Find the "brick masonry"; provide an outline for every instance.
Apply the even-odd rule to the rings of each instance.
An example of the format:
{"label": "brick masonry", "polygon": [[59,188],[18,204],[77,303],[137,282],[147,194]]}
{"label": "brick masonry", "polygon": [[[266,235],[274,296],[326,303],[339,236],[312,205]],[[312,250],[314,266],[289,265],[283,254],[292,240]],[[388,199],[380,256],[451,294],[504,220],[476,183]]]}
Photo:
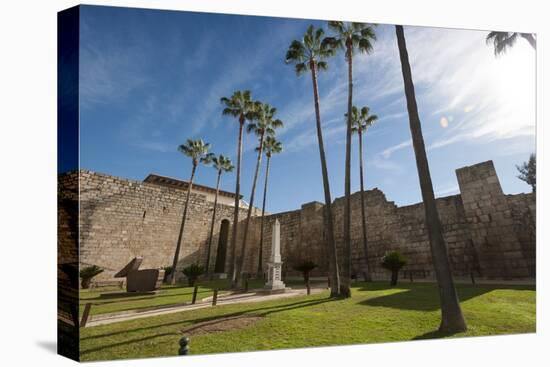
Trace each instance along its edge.
{"label": "brick masonry", "polygon": [[[186,194],[183,190],[82,170],[59,176],[59,262],[74,258],[75,254],[62,250],[78,236],[81,265],[96,264],[107,269],[98,279],[108,279],[135,256],[144,256],[143,268],[154,268],[171,265]],[[460,194],[437,199],[437,203],[454,276],[467,277],[472,271],[478,277],[490,279],[516,279],[535,278],[535,229],[536,207],[534,194],[505,195],[502,191],[492,160],[456,170]],[[422,203],[400,207],[387,200],[382,190],[375,189],[365,191],[369,255],[368,262],[374,279],[386,279],[389,275],[380,265],[380,259],[388,250],[399,250],[409,261],[405,268],[428,278],[434,277]],[[265,216],[263,258],[268,259],[271,246],[271,228],[276,218],[281,222],[281,249],[284,275],[296,275],[291,266],[301,259],[309,259],[319,264],[314,275],[325,275],[328,267],[324,236],[324,204],[314,202],[305,204],[298,210]],[[196,192],[192,196],[181,250],[179,268],[194,262],[205,263],[207,242],[214,204]],[[365,259],[362,241],[360,204],[360,192],[352,194],[352,255],[353,273],[360,278],[364,269]],[[227,251],[225,270],[230,269],[230,244],[233,207],[219,204],[212,246],[211,267],[213,271],[216,260],[222,220],[228,222]],[[245,271],[256,274],[259,254],[260,217],[253,217],[249,232],[248,250],[245,257]],[[334,201],[336,240],[341,255],[343,233],[343,197]],[[80,193],[79,224],[75,226],[75,187],[78,177]],[[246,216],[246,210],[240,209],[240,229]]]}

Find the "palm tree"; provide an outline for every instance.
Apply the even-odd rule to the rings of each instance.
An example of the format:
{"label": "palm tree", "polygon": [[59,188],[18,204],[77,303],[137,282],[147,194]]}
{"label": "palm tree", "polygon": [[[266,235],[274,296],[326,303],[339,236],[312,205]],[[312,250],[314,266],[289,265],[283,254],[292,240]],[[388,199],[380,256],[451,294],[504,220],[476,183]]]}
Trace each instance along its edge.
{"label": "palm tree", "polygon": [[188,139],[186,143],[179,146],[178,149],[184,155],[192,159],[192,170],[190,179],[188,183],[186,199],[181,223],[175,252],[172,267],[172,271],[170,275],[170,284],[175,284],[177,270],[176,269],[179,256],[186,219],[193,182],[197,168],[200,163],[207,165],[211,163],[214,154],[208,152],[211,144],[203,142],[203,139],[195,140]]}
{"label": "palm tree", "polygon": [[255,171],[252,186],[247,215],[245,223],[239,260],[237,264],[237,269],[236,273],[238,285],[242,280],[241,275],[246,253],[248,232],[249,225],[254,203],[254,199],[257,179],[263,153],[263,149],[264,141],[266,136],[274,136],[275,132],[275,129],[283,126],[283,122],[281,120],[273,118],[277,110],[268,104],[264,104],[259,102],[255,102],[255,112],[252,121],[247,125],[247,133],[253,133],[258,137],[259,145]]}
{"label": "palm tree", "polygon": [[443,332],[461,332],[467,329],[454,284],[449,263],[446,244],[444,238],[436,204],[420,122],[406,44],[403,27],[396,25],[396,32],[402,71],[411,133],[424,207],[432,258],[438,284],[442,318],[439,330]]}
{"label": "palm tree", "polygon": [[244,91],[235,91],[231,97],[222,97],[220,102],[226,106],[223,111],[223,115],[229,115],[238,119],[239,127],[237,151],[236,182],[234,209],[233,228],[231,242],[231,251],[232,267],[231,271],[232,275],[232,286],[235,287],[237,282],[236,271],[237,265],[236,249],[237,243],[238,221],[240,202],[240,176],[241,170],[242,148],[243,131],[246,120],[250,120],[254,112],[254,103],[251,99],[250,91],[246,90]]}
{"label": "palm tree", "polygon": [[536,39],[534,35],[530,33],[504,32],[499,32],[493,31],[488,34],[486,38],[487,44],[493,43],[495,56],[498,56],[506,52],[508,48],[513,47],[519,37],[521,37],[528,41],[532,48],[536,50]]}
{"label": "palm tree", "polygon": [[217,206],[219,190],[221,176],[223,172],[231,172],[234,168],[233,164],[229,158],[225,156],[220,154],[219,156],[212,158],[213,166],[217,173],[217,178],[216,191],[215,195],[213,212],[212,217],[212,221],[209,236],[209,240],[207,249],[207,253],[205,270],[208,274],[209,268],[211,252],[211,248],[216,215]]}
{"label": "palm tree", "polygon": [[371,277],[368,262],[367,230],[366,221],[366,216],[364,198],[364,186],[363,163],[363,133],[366,133],[367,129],[375,123],[378,119],[377,115],[370,115],[370,109],[365,106],[359,111],[357,107],[353,106],[352,109],[352,133],[357,133],[359,140],[359,161],[360,181],[361,203],[362,229],[362,233],[366,267],[365,270],[365,281],[371,281]]}
{"label": "palm tree", "polygon": [[[263,150],[265,154],[267,159],[266,166],[264,187],[261,220],[259,251],[258,269],[257,271],[258,275],[262,273],[262,267],[263,241],[264,219],[266,202],[269,171],[270,164],[270,160],[273,154],[279,154],[282,150],[282,143],[278,141],[272,136],[267,136],[265,139],[264,146]],[[259,146],[256,150],[259,151]]]}
{"label": "palm tree", "polygon": [[335,36],[324,38],[323,43],[334,49],[338,48],[345,50],[345,56],[348,66],[348,95],[347,118],[346,141],[345,176],[344,226],[344,264],[341,288],[343,297],[351,297],[351,290],[350,286],[351,278],[351,205],[350,201],[351,191],[351,141],[353,94],[353,54],[355,50],[364,53],[371,53],[373,49],[373,42],[377,39],[372,25],[363,23],[334,21],[329,21],[328,26],[335,34]]}
{"label": "palm tree", "polygon": [[321,28],[317,29],[310,25],[307,30],[302,39],[292,41],[286,54],[285,62],[295,65],[295,70],[298,76],[310,70],[311,74],[313,87],[313,95],[316,120],[316,126],[321,164],[325,202],[326,242],[329,261],[329,268],[331,291],[331,297],[335,297],[339,296],[340,289],[340,280],[336,244],[334,236],[332,204],[327,166],[322,133],[318,91],[317,74],[318,70],[326,70],[328,65],[325,59],[334,55],[335,51],[327,45],[322,43],[324,32]]}

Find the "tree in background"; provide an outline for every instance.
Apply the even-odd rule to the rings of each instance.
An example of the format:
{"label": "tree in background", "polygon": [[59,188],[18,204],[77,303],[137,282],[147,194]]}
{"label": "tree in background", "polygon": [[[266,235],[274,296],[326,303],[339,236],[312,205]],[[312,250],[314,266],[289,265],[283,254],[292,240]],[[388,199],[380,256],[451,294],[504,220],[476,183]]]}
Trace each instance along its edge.
{"label": "tree in background", "polygon": [[345,57],[348,67],[348,93],[347,116],[346,143],[345,174],[344,228],[344,250],[343,267],[341,285],[341,294],[345,297],[351,297],[351,218],[351,153],[352,117],[353,95],[353,55],[355,50],[364,53],[371,53],[373,49],[373,43],[376,39],[376,37],[373,26],[365,23],[333,21],[329,21],[328,25],[335,35],[324,39],[322,43],[334,49],[341,49],[345,51]]}
{"label": "tree in background", "polygon": [[398,251],[392,251],[392,252],[385,254],[382,259],[381,264],[382,267],[391,271],[391,277],[390,286],[397,286],[398,275],[401,268],[406,265],[407,261]]}
{"label": "tree in background", "polygon": [[[263,149],[266,156],[266,166],[264,186],[263,199],[262,207],[260,236],[259,253],[258,268],[257,273],[258,275],[262,274],[263,266],[262,262],[263,248],[263,241],[264,237],[263,233],[264,227],[264,219],[266,202],[267,192],[270,161],[273,154],[279,154],[282,150],[282,143],[278,141],[272,136],[267,136],[265,140]],[[259,152],[259,146],[255,149]]]}
{"label": "tree in background", "polygon": [[229,158],[225,156],[220,154],[219,156],[212,158],[213,167],[217,172],[217,180],[215,197],[211,224],[207,249],[207,254],[206,261],[205,270],[208,274],[209,270],[211,252],[211,248],[216,215],[218,198],[219,193],[219,189],[221,178],[222,173],[227,172],[231,172],[234,168],[233,164]]}
{"label": "tree in background", "polygon": [[363,155],[363,134],[367,132],[368,128],[374,124],[378,119],[377,115],[371,115],[368,107],[362,107],[360,111],[354,105],[352,108],[352,133],[357,133],[359,142],[359,162],[360,182],[361,204],[362,230],[363,243],[365,260],[365,281],[372,281],[368,264],[368,253],[367,232],[366,215],[364,193]]}
{"label": "tree in background", "polygon": [[203,164],[207,165],[210,164],[214,154],[208,152],[211,144],[203,142],[203,139],[195,140],[188,139],[186,143],[179,146],[177,150],[192,160],[192,170],[190,179],[188,183],[187,194],[179,232],[172,266],[172,271],[170,277],[170,283],[175,285],[177,264],[179,257],[187,215],[190,197],[195,174],[199,164]]}
{"label": "tree in background", "polygon": [[324,30],[320,28],[316,29],[311,24],[307,29],[302,39],[292,41],[286,54],[285,63],[294,65],[296,73],[299,76],[307,71],[311,72],[313,88],[313,96],[316,120],[316,126],[321,165],[325,201],[324,212],[326,226],[326,239],[327,251],[329,259],[329,273],[331,289],[330,297],[337,297],[340,293],[340,279],[336,244],[334,234],[334,227],[332,205],[328,172],[321,125],[319,94],[318,90],[317,73],[320,70],[326,70],[328,66],[326,59],[335,54],[334,49],[323,43]]}
{"label": "tree in background", "polygon": [[244,226],[243,238],[240,253],[237,264],[236,276],[238,285],[242,280],[241,275],[246,254],[249,224],[252,213],[258,174],[263,154],[264,143],[266,136],[275,136],[275,129],[283,126],[283,122],[279,119],[275,119],[276,109],[267,104],[256,102],[254,114],[252,121],[247,125],[247,133],[254,133],[258,138],[258,155],[256,161],[256,165],[253,180],[246,220]]}
{"label": "tree in background", "polygon": [[522,165],[515,165],[520,174],[516,177],[525,182],[532,187],[532,192],[535,193],[536,191],[536,154],[531,154],[528,161],[523,163]]}
{"label": "tree in background", "polygon": [[504,53],[510,48],[514,46],[518,38],[521,37],[528,41],[532,48],[536,50],[536,39],[534,35],[530,33],[504,32],[499,32],[493,31],[488,34],[486,38],[486,44],[493,44],[495,56],[498,56]]}
{"label": "tree in background", "polygon": [[221,103],[225,105],[222,115],[229,115],[237,118],[239,125],[237,152],[236,181],[235,192],[234,212],[232,236],[231,241],[231,259],[232,266],[231,273],[232,287],[235,287],[237,282],[236,271],[237,258],[236,253],[237,242],[238,222],[240,203],[240,180],[241,168],[243,131],[246,121],[251,119],[254,112],[254,102],[252,101],[250,91],[247,90],[243,91],[235,91],[231,97],[221,97]]}

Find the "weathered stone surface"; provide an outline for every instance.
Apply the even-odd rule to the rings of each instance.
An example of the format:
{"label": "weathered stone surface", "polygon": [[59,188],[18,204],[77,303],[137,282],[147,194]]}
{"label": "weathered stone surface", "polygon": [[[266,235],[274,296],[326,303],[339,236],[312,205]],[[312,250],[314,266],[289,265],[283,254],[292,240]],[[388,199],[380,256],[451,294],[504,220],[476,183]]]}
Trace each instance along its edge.
{"label": "weathered stone surface", "polygon": [[[134,256],[144,257],[144,267],[153,268],[171,265],[186,194],[184,190],[82,170],[59,176],[59,244],[66,249],[60,252],[60,258],[75,259],[78,255],[71,247],[62,245],[73,243],[76,237],[80,241],[80,264],[96,264],[107,269],[99,277],[108,279]],[[460,194],[436,199],[453,272],[457,276],[468,276],[472,272],[487,278],[517,279],[535,276],[535,227],[536,207],[534,194],[504,195],[492,162],[488,161],[456,170]],[[380,266],[380,259],[388,250],[399,250],[409,261],[403,271],[412,271],[430,278],[434,276],[422,203],[400,207],[387,200],[383,192],[375,188],[364,192],[366,205],[369,255],[368,263],[374,279],[388,278],[387,271]],[[273,224],[277,218],[281,226],[280,240],[283,265],[283,277],[290,274],[295,275],[291,267],[301,259],[312,260],[319,265],[311,275],[316,276],[326,275],[328,264],[324,225],[324,205],[318,202],[306,203],[298,210],[265,216],[263,256],[264,271],[270,255]],[[178,268],[194,262],[205,263],[206,249],[213,204],[202,195],[192,194]],[[353,274],[361,278],[365,262],[361,228],[360,192],[355,192],[351,199],[352,220],[351,229]],[[244,260],[244,272],[256,273],[259,253],[260,217],[253,217],[250,225],[248,250]],[[214,269],[222,220],[233,221],[233,208],[229,205],[218,205],[210,265]],[[334,200],[335,235],[340,257],[342,253],[343,229],[343,197]],[[227,240],[226,272],[231,268],[230,225]],[[240,229],[247,211],[240,209]],[[79,211],[75,213],[75,202],[80,204]],[[241,228],[237,250],[240,246]]]}

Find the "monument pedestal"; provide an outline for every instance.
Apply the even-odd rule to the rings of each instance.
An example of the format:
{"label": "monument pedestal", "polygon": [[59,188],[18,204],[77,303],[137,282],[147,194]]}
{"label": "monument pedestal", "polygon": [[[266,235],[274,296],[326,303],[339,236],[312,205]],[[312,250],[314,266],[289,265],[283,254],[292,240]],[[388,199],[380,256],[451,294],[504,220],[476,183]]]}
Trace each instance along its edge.
{"label": "monument pedestal", "polygon": [[271,293],[274,292],[284,292],[286,288],[285,284],[282,280],[282,264],[280,250],[280,224],[277,218],[273,226],[272,235],[272,249],[270,259],[271,260],[267,263],[268,267],[268,277],[267,282],[264,287],[264,290]]}
{"label": "monument pedestal", "polygon": [[282,279],[282,262],[270,262],[266,265],[268,265],[268,278],[264,288],[271,290],[276,290],[285,289],[285,285]]}

